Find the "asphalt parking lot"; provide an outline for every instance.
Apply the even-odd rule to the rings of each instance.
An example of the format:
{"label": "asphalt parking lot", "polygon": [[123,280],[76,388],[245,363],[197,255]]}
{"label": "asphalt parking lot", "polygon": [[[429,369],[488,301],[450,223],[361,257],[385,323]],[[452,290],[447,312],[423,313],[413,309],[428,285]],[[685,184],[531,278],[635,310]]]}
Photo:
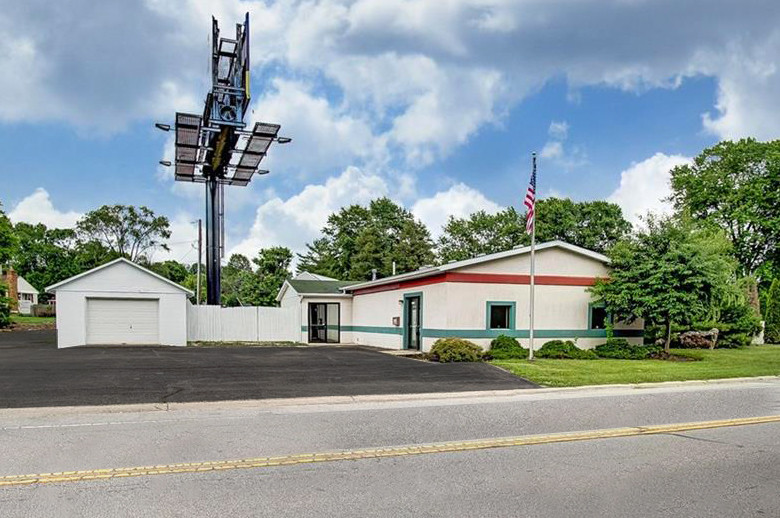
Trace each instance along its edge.
{"label": "asphalt parking lot", "polygon": [[57,350],[54,330],[0,332],[0,408],[209,401],[299,397],[440,392],[534,388],[533,384],[490,365],[474,363],[440,364],[399,357],[356,346],[296,347],[197,348],[155,347],[81,347]]}

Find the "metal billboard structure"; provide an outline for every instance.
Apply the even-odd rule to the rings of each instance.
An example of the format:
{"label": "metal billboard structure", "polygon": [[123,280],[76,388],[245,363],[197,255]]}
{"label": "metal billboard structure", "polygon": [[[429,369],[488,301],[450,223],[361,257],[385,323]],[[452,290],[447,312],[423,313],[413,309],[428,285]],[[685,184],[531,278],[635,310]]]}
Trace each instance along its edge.
{"label": "metal billboard structure", "polygon": [[[224,255],[224,186],[247,186],[254,176],[268,174],[267,170],[258,169],[272,142],[287,143],[292,139],[278,136],[280,124],[258,122],[248,131],[245,116],[250,100],[249,17],[247,12],[244,24],[237,24],[235,39],[221,37],[217,20],[212,17],[212,89],[207,95],[203,115],[177,112],[175,118],[175,181],[205,183],[206,201],[206,270],[207,304],[219,306],[221,290],[221,260]],[[157,124],[158,128],[169,131],[171,125]],[[162,164],[171,165],[169,161]]]}

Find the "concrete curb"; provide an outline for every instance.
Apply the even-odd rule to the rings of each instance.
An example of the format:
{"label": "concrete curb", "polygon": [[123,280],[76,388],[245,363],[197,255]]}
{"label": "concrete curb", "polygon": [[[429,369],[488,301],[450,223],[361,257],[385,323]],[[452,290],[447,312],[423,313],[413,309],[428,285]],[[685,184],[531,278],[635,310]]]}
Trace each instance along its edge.
{"label": "concrete curb", "polygon": [[482,399],[489,399],[495,402],[515,400],[532,400],[574,397],[597,397],[601,395],[625,395],[635,391],[660,392],[673,388],[693,389],[704,386],[739,385],[769,382],[780,382],[780,376],[753,377],[629,384],[597,385],[573,387],[430,393],[361,395],[241,400],[232,400],[193,402],[149,403],[106,405],[14,408],[0,409],[0,419],[39,416],[157,412],[200,410],[212,411],[249,409],[254,410],[270,410],[288,407],[339,406],[358,403],[375,403],[434,402],[450,401],[462,403],[477,402]]}

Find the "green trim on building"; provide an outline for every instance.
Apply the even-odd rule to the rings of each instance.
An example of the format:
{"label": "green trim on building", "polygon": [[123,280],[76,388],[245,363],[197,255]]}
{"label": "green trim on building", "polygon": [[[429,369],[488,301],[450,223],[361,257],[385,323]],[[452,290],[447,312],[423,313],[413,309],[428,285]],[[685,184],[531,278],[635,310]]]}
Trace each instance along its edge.
{"label": "green trim on building", "polygon": [[516,301],[486,301],[486,315],[485,330],[493,330],[495,329],[490,327],[491,314],[491,310],[492,306],[510,306],[509,326],[508,329],[499,329],[502,330],[508,330],[515,329],[516,325]]}
{"label": "green trim on building", "polygon": [[[491,339],[503,334],[517,338],[529,338],[529,330],[505,329],[486,330],[476,329],[455,329],[451,330],[422,328],[421,337],[433,338],[454,337],[477,339]],[[558,330],[538,330],[534,333],[536,338],[546,338],[550,339],[567,338],[607,338],[606,329],[590,330],[580,329]],[[404,335],[403,328],[392,326],[341,326],[341,332],[355,332],[400,335]],[[615,337],[644,337],[644,331],[640,329],[617,329],[613,331]],[[308,332],[308,325],[300,327],[302,332]]]}
{"label": "green trim on building", "polygon": [[[419,297],[419,315],[420,335],[420,339],[424,338],[423,317],[423,292],[419,291],[420,292],[411,292],[403,294],[403,300],[402,333],[402,349],[408,349],[408,327],[407,323],[408,313],[408,298]],[[422,349],[422,344],[418,344],[421,351]]]}

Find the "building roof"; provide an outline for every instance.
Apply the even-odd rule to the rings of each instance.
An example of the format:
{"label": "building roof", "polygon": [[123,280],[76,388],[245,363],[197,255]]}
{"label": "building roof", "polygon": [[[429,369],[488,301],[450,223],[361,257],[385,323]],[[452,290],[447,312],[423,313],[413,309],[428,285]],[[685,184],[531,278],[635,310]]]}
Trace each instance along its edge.
{"label": "building roof", "polygon": [[[491,261],[530,253],[531,247],[526,246],[492,254],[488,254],[465,260],[453,262],[438,266],[426,266],[414,271],[371,281],[344,285],[345,290],[350,290],[379,286],[404,280],[421,278],[461,268]],[[536,251],[552,248],[561,248],[590,258],[606,264],[610,262],[609,258],[599,253],[561,241],[556,240],[538,244],[534,247]]]}
{"label": "building roof", "polygon": [[194,294],[193,292],[166,278],[127,259],[121,257],[107,263],[59,282],[46,288],[47,292],[55,291],[76,280],[88,276],[101,270],[109,268],[120,263],[124,263],[133,267],[172,286],[181,290],[190,295]]}
{"label": "building roof", "polygon": [[23,277],[19,275],[17,278],[17,293],[32,293],[37,294],[38,290],[27,281]]}
{"label": "building roof", "polygon": [[304,271],[297,274],[292,280],[313,280],[330,281],[334,281],[338,280],[333,278],[325,276]]}
{"label": "building roof", "polygon": [[348,285],[355,284],[355,281],[323,280],[302,280],[294,278],[286,281],[281,287],[276,299],[278,301],[282,299],[287,289],[291,288],[300,295],[344,295],[343,288]]}

